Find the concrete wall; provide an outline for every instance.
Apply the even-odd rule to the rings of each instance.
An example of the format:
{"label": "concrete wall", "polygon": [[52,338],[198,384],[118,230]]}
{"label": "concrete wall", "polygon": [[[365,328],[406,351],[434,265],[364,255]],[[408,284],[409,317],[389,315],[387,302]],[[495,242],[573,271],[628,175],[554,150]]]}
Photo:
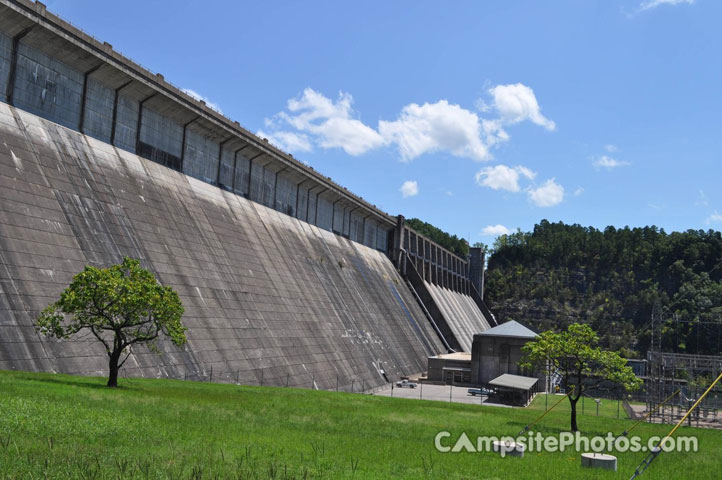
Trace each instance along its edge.
{"label": "concrete wall", "polygon": [[453,353],[429,358],[427,377],[429,383],[463,385],[475,385],[471,378],[471,353]]}
{"label": "concrete wall", "polygon": [[469,280],[482,299],[484,298],[484,286],[485,264],[485,254],[483,249],[479,247],[471,247],[469,254]]}
{"label": "concrete wall", "polygon": [[7,101],[6,94],[10,66],[10,62],[12,39],[8,36],[0,33],[0,101],[5,102]]}
{"label": "concrete wall", "polygon": [[425,282],[426,287],[433,298],[434,302],[443,316],[447,325],[449,326],[460,346],[463,352],[471,352],[471,350],[474,334],[482,332],[490,328],[489,323],[471,297],[462,293],[438,286],[429,282]]}
{"label": "concrete wall", "polygon": [[[70,342],[43,340],[31,326],[38,311],[54,300],[71,279],[86,264],[105,266],[120,260],[123,255],[139,258],[163,283],[177,289],[186,308],[183,321],[189,328],[189,343],[184,352],[162,343],[160,356],[138,347],[124,369],[127,374],[146,377],[208,375],[212,369],[216,379],[269,384],[284,384],[310,386],[313,378],[319,388],[334,389],[338,375],[341,386],[363,379],[367,388],[382,384],[379,366],[392,378],[425,370],[427,357],[444,349],[392,264],[383,253],[244,198],[0,102],[0,369],[20,369],[103,375],[107,361],[101,347],[89,339],[80,337]],[[93,131],[102,137],[102,128]]]}
{"label": "concrete wall", "polygon": [[18,48],[17,67],[14,97],[16,106],[70,128],[77,128],[80,120],[81,102],[83,86],[83,74],[75,70],[36,49],[30,47],[21,41]]}

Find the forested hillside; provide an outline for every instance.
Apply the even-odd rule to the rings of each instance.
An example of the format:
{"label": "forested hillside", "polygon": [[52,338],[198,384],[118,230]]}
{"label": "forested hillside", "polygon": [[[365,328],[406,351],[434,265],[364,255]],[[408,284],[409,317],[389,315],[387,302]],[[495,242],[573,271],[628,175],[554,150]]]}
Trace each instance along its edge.
{"label": "forested hillside", "polygon": [[623,350],[626,355],[644,356],[652,340],[652,318],[657,319],[655,345],[661,341],[663,350],[688,353],[719,354],[722,347],[722,235],[715,231],[692,231],[668,233],[655,227],[617,229],[609,226],[604,231],[593,228],[545,221],[535,226],[532,232],[519,232],[498,237],[489,258],[485,292],[486,300],[499,320],[520,320],[539,330],[564,327],[575,321],[587,322],[599,333],[607,347]]}

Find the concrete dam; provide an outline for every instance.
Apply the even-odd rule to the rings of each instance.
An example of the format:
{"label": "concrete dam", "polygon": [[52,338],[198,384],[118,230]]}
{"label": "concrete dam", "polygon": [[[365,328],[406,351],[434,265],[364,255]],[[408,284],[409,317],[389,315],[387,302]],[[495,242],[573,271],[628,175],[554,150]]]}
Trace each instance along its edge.
{"label": "concrete dam", "polygon": [[136,347],[122,372],[128,376],[181,378],[327,389],[373,388],[403,376],[426,371],[427,357],[451,351],[469,351],[473,335],[496,324],[480,297],[483,262],[458,257],[406,226],[402,216],[393,217],[176,88],[160,75],[152,73],[47,11],[43,3],[24,0],[0,0],[0,369],[105,375],[108,359],[101,344],[83,335],[63,342],[41,338],[32,325],[40,310],[56,300],[75,274],[88,264],[103,267],[132,256],[178,292],[185,307],[184,325],[188,327],[188,343],[183,350],[161,341],[159,353]]}

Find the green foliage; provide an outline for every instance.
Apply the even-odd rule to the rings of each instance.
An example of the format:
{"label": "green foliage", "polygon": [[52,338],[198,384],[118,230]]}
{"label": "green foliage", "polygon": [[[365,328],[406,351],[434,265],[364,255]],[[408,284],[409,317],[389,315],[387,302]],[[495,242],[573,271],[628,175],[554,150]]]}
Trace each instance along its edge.
{"label": "green foliage", "polygon": [[624,358],[615,352],[605,351],[599,347],[599,336],[587,325],[575,323],[570,325],[566,331],[559,332],[545,331],[522,348],[524,356],[519,365],[524,369],[541,371],[547,375],[560,374],[563,386],[572,392],[569,397],[572,407],[571,430],[577,430],[574,406],[587,389],[595,390],[601,387],[620,386],[628,391],[634,391],[642,387],[642,381],[636,377]]}
{"label": "green foliage", "polygon": [[542,330],[550,328],[563,329],[577,320],[590,325],[600,334],[602,346],[630,355],[644,355],[652,341],[652,312],[664,312],[664,325],[657,324],[657,335],[662,334],[662,347],[666,351],[720,355],[722,343],[722,233],[714,231],[693,231],[668,233],[655,227],[617,229],[611,226],[603,230],[543,220],[530,232],[519,232],[499,237],[489,258],[485,292],[487,302],[501,321],[513,319],[525,321]]}
{"label": "green foliage", "polygon": [[635,376],[627,361],[616,352],[604,351],[599,346],[599,336],[587,325],[575,323],[570,325],[566,331],[559,332],[545,331],[522,348],[524,355],[521,366],[530,369],[541,369],[546,375],[557,373],[561,375],[565,386],[574,390],[576,396],[580,396],[585,388],[604,383],[612,383],[620,386],[629,391],[637,390],[642,384],[641,380]]}
{"label": "green foliage", "polygon": [[405,222],[410,228],[427,237],[436,243],[462,258],[466,258],[469,252],[469,246],[465,239],[450,234],[428,223],[415,218],[405,219]]}
{"label": "green foliage", "polygon": [[[105,348],[110,360],[110,375],[109,386],[117,385],[117,369],[121,367],[130,354],[132,345],[143,343],[154,349],[156,340],[162,333],[178,346],[186,344],[185,327],[180,323],[184,309],[176,292],[170,287],[165,287],[159,284],[152,273],[140,266],[140,261],[125,257],[122,263],[104,269],[88,266],[79,274],[75,275],[71,283],[62,293],[59,300],[44,309],[36,322],[36,328],[45,336],[66,339],[84,330],[89,331]],[[126,354],[125,360],[120,361],[121,354]]]}

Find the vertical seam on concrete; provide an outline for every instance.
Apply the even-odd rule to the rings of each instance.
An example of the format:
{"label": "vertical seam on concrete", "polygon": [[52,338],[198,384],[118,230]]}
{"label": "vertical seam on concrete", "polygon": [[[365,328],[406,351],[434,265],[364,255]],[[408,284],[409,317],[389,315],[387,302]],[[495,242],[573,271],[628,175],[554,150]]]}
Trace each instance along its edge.
{"label": "vertical seam on concrete", "polygon": [[81,98],[80,111],[80,117],[78,127],[78,131],[82,134],[84,134],[84,126],[86,114],[85,113],[86,109],[87,97],[87,89],[89,76],[100,68],[105,64],[101,63],[92,68],[84,73],[83,78],[83,85]]}
{"label": "vertical seam on concrete", "polygon": [[114,90],[114,101],[112,117],[111,134],[110,145],[115,146],[115,141],[117,120],[117,116],[118,100],[120,93],[120,91],[129,85],[134,81],[130,80]]}
{"label": "vertical seam on concrete", "polygon": [[18,52],[20,40],[28,34],[36,25],[31,25],[20,32],[12,38],[12,47],[8,79],[8,83],[6,87],[6,99],[9,105],[14,106],[14,90],[17,73],[17,68]]}

